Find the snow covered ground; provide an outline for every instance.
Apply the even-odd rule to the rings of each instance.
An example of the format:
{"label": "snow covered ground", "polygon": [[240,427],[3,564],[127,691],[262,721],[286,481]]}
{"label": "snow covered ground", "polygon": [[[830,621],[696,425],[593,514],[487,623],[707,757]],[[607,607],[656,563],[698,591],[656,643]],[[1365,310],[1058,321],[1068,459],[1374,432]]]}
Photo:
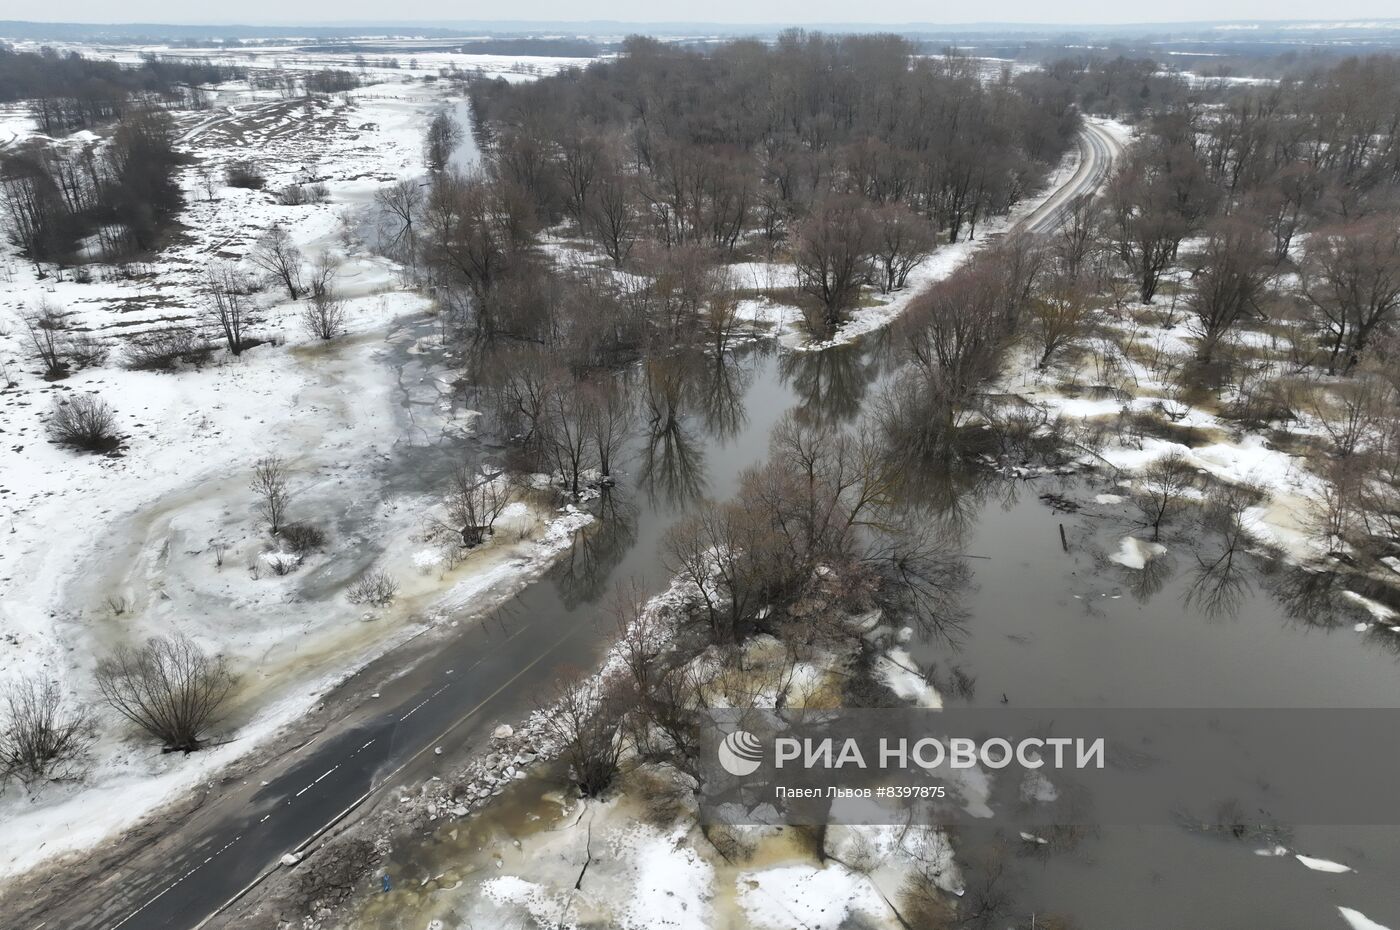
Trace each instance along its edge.
{"label": "snow covered ground", "polygon": [[[166,756],[101,709],[92,768],[83,781],[0,794],[0,875],[18,873],[47,857],[92,843],[137,819],[263,743],[357,667],[453,612],[479,608],[518,589],[566,549],[587,515],[532,503],[512,506],[488,544],[464,558],[444,556],[427,520],[441,489],[412,479],[417,450],[466,440],[475,416],[451,401],[453,373],[436,360],[429,300],[404,286],[400,267],[373,253],[365,239],[364,209],[381,185],[422,174],[421,136],[430,114],[448,102],[433,84],[402,84],[400,72],[371,73],[385,79],[329,101],[285,100],[236,82],[218,89],[214,110],[176,114],[182,146],[199,160],[181,173],[186,197],[182,234],[149,262],[122,268],[96,266],[87,280],[41,278],[7,243],[0,247],[0,361],[13,384],[0,392],[0,686],[25,675],[55,679],[74,700],[94,704],[93,668],[101,656],[151,635],[179,633],[226,657],[240,681],[220,747],[190,757]],[[220,350],[206,368],[168,373],[130,370],[122,365],[131,336],[197,320],[200,276],[212,261],[243,263],[257,238],[276,223],[285,227],[310,262],[324,255],[339,266],[334,288],[346,301],[348,334],[325,345],[302,332],[301,307],[270,288],[260,293],[253,336],[267,341],[235,358]],[[257,519],[249,481],[254,461],[270,454],[285,460],[292,497],[289,517],[324,529],[328,542],[288,575],[273,571],[280,549]],[[91,334],[107,349],[104,361],[53,383],[42,379],[22,320],[43,299],[66,313],[69,329]],[[53,398],[95,392],[114,409],[123,441],[118,455],[88,456],[48,443],[44,428]],[[394,605],[372,609],[348,603],[346,586],[368,568],[386,571],[400,583]],[[266,191],[250,191],[205,183],[203,165],[219,179],[228,160],[254,157],[268,174]],[[326,203],[283,207],[272,193],[287,183],[323,181],[331,194]],[[419,69],[484,67],[530,77],[513,63],[460,55],[434,57]],[[34,136],[33,122],[13,108],[0,114],[0,146]],[[329,62],[257,50],[240,65],[325,68]],[[113,57],[134,59],[142,49],[108,50]],[[529,66],[537,72],[560,66],[550,59]]]}

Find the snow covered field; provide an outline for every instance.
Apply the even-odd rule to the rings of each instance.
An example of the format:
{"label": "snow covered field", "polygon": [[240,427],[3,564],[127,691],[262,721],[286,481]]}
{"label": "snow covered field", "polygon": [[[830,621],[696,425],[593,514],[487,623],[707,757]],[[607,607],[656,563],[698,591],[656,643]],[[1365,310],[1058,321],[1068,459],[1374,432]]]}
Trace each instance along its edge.
{"label": "snow covered field", "polygon": [[[17,873],[50,855],[98,841],[265,742],[355,668],[454,611],[472,611],[509,594],[548,565],[589,517],[525,502],[511,506],[490,543],[462,560],[444,557],[426,525],[440,488],[413,477],[417,450],[460,444],[471,433],[474,414],[452,403],[452,372],[438,361],[428,299],[404,287],[400,268],[371,251],[363,214],[379,186],[422,175],[421,134],[432,112],[449,103],[443,90],[388,69],[368,74],[368,85],[329,100],[284,99],[238,81],[219,88],[211,110],[176,114],[181,145],[196,161],[183,171],[183,228],[149,264],[89,267],[84,279],[41,277],[6,243],[0,247],[0,359],[9,384],[0,393],[0,686],[25,675],[53,679],[82,704],[95,703],[92,671],[99,657],[151,635],[181,633],[227,658],[239,681],[222,746],[191,757],[167,756],[102,710],[91,771],[82,782],[0,794],[1,874]],[[212,261],[242,262],[258,237],[281,224],[310,262],[323,256],[339,266],[334,288],[346,301],[348,335],[324,344],[302,332],[301,307],[270,288],[259,293],[253,336],[265,342],[235,358],[218,350],[208,366],[169,374],[124,367],[130,337],[198,319],[200,276]],[[278,549],[256,517],[249,479],[257,458],[280,456],[289,471],[290,517],[324,529],[328,542],[290,574],[277,574]],[[68,329],[93,335],[106,351],[104,361],[53,382],[43,380],[22,319],[43,300],[65,313]],[[123,441],[114,456],[85,455],[49,443],[44,429],[53,398],[95,392],[113,408]],[[420,58],[419,74],[450,65],[525,78],[564,62],[440,54]],[[391,573],[400,588],[392,607],[350,605],[344,588],[369,567]],[[353,67],[349,60],[262,49],[238,54],[244,67]],[[223,167],[231,160],[253,157],[267,174],[266,191],[223,187]],[[324,182],[331,196],[323,203],[284,207],[273,193],[289,183]],[[35,127],[20,108],[0,112],[0,146],[32,137]],[[100,49],[116,59],[134,60],[146,49]]]}

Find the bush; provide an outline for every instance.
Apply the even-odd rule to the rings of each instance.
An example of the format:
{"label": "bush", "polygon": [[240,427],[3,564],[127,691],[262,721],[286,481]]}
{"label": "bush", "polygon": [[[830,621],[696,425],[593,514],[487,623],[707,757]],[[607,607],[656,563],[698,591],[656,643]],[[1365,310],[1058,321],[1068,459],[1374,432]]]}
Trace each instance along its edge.
{"label": "bush", "polygon": [[71,335],[66,341],[63,350],[71,369],[79,369],[96,366],[106,357],[107,347],[98,339],[89,333],[82,332]]}
{"label": "bush", "polygon": [[221,657],[211,657],[185,636],[152,638],[139,648],[120,647],[113,656],[99,662],[96,672],[97,685],[107,703],[141,729],[162,742],[167,751],[191,752],[201,748],[205,731],[217,721],[233,688],[234,680]]}
{"label": "bush", "polygon": [[315,182],[307,184],[290,184],[281,189],[278,194],[279,201],[282,205],[293,206],[322,203],[326,202],[329,198],[329,188],[322,182]]}
{"label": "bush", "polygon": [[225,173],[225,183],[231,187],[255,190],[262,190],[266,184],[266,179],[260,167],[255,163],[249,160],[239,160],[229,164]]}
{"label": "bush", "polygon": [[331,340],[345,331],[344,319],[345,315],[344,303],[329,293],[323,293],[314,296],[304,307],[302,313],[302,324],[307,333],[314,338],[322,340]]}
{"label": "bush", "polygon": [[347,590],[347,597],[351,604],[368,604],[374,606],[386,606],[392,603],[396,597],[398,588],[397,582],[385,572],[376,570],[367,572],[349,586]]}
{"label": "bush", "polygon": [[213,353],[213,344],[191,326],[173,326],[148,333],[129,342],[125,351],[126,367],[135,370],[171,372],[183,364],[201,368]]}
{"label": "bush", "polygon": [[67,399],[55,398],[47,428],[52,441],[88,452],[109,452],[118,447],[120,441],[116,432],[115,415],[109,406],[94,394],[79,394]]}
{"label": "bush", "polygon": [[0,776],[14,776],[26,783],[75,775],[92,739],[91,719],[83,709],[69,706],[55,682],[36,679],[22,679],[11,686],[6,696],[8,714],[0,738]]}
{"label": "bush", "polygon": [[320,528],[307,523],[294,522],[281,527],[279,534],[297,556],[303,556],[309,552],[323,548],[326,541],[326,533]]}
{"label": "bush", "polygon": [[263,553],[261,558],[275,576],[285,576],[294,572],[301,566],[302,556],[296,552],[276,551]]}

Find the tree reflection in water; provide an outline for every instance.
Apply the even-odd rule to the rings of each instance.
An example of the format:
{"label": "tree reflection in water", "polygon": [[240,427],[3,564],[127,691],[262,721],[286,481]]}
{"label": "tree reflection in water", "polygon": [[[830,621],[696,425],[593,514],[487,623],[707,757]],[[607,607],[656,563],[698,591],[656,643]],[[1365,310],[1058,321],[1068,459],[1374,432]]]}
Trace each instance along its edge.
{"label": "tree reflection in water", "polygon": [[664,357],[646,360],[644,372],[644,434],[642,443],[639,482],[654,502],[659,497],[673,507],[681,507],[702,498],[706,488],[704,452],[701,442],[687,422],[683,407],[688,367],[682,358]]}
{"label": "tree reflection in water", "polygon": [[613,572],[636,540],[638,509],[617,486],[605,486],[589,509],[595,517],[594,522],[575,531],[572,545],[551,576],[559,589],[562,602],[571,609],[579,604],[596,600],[608,586]]}

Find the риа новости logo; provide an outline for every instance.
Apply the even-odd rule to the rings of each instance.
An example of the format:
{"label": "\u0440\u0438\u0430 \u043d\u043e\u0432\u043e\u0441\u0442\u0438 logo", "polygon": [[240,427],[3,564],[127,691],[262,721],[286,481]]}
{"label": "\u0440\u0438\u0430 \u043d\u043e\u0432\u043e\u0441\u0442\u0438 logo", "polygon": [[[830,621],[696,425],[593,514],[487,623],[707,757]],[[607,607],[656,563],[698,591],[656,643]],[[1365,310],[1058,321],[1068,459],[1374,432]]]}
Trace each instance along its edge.
{"label": "\u0440\u0438\u0430 \u043d\u043e\u0432\u043e\u0441\u0442\u0438 logo", "polygon": [[718,758],[723,769],[733,776],[740,777],[751,775],[759,768],[762,758],[762,745],[758,737],[744,730],[738,730],[725,737],[718,747]]}

